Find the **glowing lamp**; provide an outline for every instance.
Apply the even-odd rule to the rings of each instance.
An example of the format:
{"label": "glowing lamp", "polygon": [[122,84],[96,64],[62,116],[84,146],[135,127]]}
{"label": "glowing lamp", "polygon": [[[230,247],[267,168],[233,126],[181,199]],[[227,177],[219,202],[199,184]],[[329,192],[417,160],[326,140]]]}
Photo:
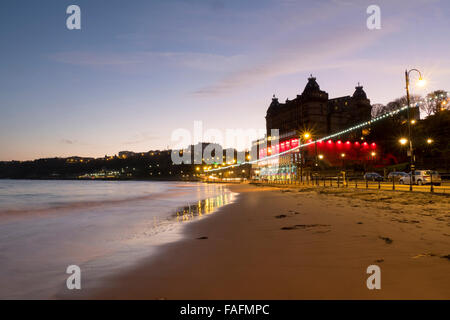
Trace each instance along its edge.
{"label": "glowing lamp", "polygon": [[421,77],[420,77],[418,81],[417,80],[417,85],[420,87],[424,87],[426,84],[426,80]]}

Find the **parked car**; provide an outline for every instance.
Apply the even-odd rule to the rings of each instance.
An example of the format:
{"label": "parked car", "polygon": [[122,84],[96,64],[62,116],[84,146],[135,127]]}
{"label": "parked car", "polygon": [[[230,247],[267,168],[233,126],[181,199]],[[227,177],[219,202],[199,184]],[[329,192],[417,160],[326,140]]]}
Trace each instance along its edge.
{"label": "parked car", "polygon": [[[413,183],[419,185],[431,184],[431,182],[435,185],[441,186],[441,178],[438,172],[437,171],[429,170],[416,170],[415,172],[415,176],[413,180]],[[400,184],[410,184],[411,171],[407,175],[400,178],[399,181]]]}
{"label": "parked car", "polygon": [[391,181],[396,180],[394,181],[399,181],[401,177],[406,176],[407,176],[407,173],[403,172],[390,172],[387,177],[388,181]]}
{"label": "parked car", "polygon": [[375,172],[369,172],[364,175],[364,179],[370,181],[383,181],[383,177],[379,174]]}

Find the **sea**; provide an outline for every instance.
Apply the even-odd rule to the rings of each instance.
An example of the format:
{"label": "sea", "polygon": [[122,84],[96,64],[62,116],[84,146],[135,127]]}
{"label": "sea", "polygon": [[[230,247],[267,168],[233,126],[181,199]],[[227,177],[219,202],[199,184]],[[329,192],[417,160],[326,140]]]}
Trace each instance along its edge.
{"label": "sea", "polygon": [[81,290],[88,292],[93,289],[102,287],[109,277],[138,263],[142,259],[150,257],[164,248],[164,244],[183,239],[183,226],[215,213],[221,207],[233,202],[237,196],[224,185],[191,182],[114,181],[84,180],[0,180],[0,299],[52,299],[60,297],[70,297],[70,290],[67,283],[74,270],[72,266],[79,268]]}

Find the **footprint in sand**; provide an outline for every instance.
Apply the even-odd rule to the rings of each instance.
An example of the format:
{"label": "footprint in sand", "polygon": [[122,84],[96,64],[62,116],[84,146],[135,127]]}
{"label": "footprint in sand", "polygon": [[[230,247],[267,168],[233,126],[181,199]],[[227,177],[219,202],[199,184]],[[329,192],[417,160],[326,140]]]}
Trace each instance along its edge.
{"label": "footprint in sand", "polygon": [[384,240],[386,244],[392,244],[393,240],[390,238],[389,237],[385,237],[379,236],[380,239]]}
{"label": "footprint in sand", "polygon": [[[281,230],[286,230],[303,229],[307,229],[319,227],[328,227],[332,225],[318,224],[310,224],[308,225],[304,224],[300,224],[298,225],[290,226],[286,227],[282,227]],[[332,230],[330,230],[325,231],[328,232]]]}

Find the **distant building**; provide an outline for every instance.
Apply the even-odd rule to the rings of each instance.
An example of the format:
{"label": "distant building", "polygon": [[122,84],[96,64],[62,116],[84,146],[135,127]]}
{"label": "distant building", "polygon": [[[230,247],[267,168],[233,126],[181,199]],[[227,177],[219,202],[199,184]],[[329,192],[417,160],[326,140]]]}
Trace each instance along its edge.
{"label": "distant building", "polygon": [[118,153],[118,157],[124,159],[136,156],[137,154],[137,153],[130,151],[121,151]]}
{"label": "distant building", "polygon": [[73,156],[72,157],[66,158],[66,162],[69,163],[79,163],[88,162],[92,160],[94,160],[94,158],[89,157],[85,157]]}

